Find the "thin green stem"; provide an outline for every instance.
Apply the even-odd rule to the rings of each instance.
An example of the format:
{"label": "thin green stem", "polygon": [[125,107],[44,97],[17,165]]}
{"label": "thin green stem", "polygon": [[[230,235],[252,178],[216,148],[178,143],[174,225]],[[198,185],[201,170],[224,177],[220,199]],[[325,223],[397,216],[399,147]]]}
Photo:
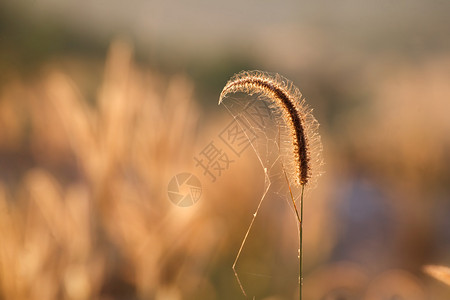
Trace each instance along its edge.
{"label": "thin green stem", "polygon": [[301,193],[300,206],[300,211],[299,232],[299,299],[302,300],[302,296],[303,276],[303,250],[302,243],[303,223],[303,203],[304,189],[304,185],[302,185]]}
{"label": "thin green stem", "polygon": [[299,261],[299,299],[302,300],[302,295],[303,275],[303,252],[302,245],[303,213],[303,203],[304,189],[304,185],[302,185],[300,203],[300,214],[299,214],[297,206],[294,199],[287,175],[283,168],[285,178],[287,182],[292,202],[294,207],[298,222],[299,236],[299,251],[298,255]]}

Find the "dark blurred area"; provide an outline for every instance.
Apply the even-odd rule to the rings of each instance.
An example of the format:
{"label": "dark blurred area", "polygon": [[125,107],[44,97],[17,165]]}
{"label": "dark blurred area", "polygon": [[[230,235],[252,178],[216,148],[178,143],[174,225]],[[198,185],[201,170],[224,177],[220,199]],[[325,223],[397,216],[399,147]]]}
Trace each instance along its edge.
{"label": "dark blurred area", "polygon": [[[232,119],[222,106],[217,106],[219,95],[228,78],[246,68],[280,73],[294,82],[303,93],[320,124],[326,172],[305,198],[304,247],[305,274],[304,293],[305,300],[404,299],[450,299],[450,286],[423,272],[425,265],[450,266],[450,18],[450,1],[316,1],[312,3],[263,1],[91,1],[21,0],[0,2],[0,299],[245,299],[231,269],[242,240],[264,190],[263,171],[251,149],[234,156],[229,168],[212,181],[194,160],[212,140],[220,146],[220,134]],[[261,207],[237,266],[250,297],[257,299],[293,299],[298,297],[297,236],[295,217],[287,204],[267,198]],[[168,183],[181,172],[193,173],[202,182],[201,199],[190,207],[178,207],[168,199]]]}

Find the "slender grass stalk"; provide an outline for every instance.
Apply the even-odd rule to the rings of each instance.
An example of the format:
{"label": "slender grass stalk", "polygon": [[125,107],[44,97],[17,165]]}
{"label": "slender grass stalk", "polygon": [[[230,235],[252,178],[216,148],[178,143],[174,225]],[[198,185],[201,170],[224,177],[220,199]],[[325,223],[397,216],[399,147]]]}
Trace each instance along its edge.
{"label": "slender grass stalk", "polygon": [[299,231],[299,299],[302,300],[302,296],[303,276],[303,235],[302,237],[303,231],[303,207],[304,207],[303,203],[304,189],[304,185],[302,185],[301,193],[300,206],[300,210]]}
{"label": "slender grass stalk", "polygon": [[300,215],[298,211],[298,210],[289,182],[287,175],[283,167],[285,177],[287,182],[292,202],[294,207],[298,222],[299,238],[299,248],[298,252],[299,264],[299,299],[302,300],[303,273],[303,248],[302,244],[303,238],[302,240],[303,226],[303,207],[304,189],[305,185],[301,185],[300,209]]}

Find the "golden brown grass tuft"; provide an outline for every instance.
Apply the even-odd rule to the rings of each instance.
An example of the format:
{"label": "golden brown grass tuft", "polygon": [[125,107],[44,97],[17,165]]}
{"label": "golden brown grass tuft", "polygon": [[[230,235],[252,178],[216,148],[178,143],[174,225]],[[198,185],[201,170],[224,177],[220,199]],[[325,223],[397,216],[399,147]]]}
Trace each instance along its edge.
{"label": "golden brown grass tuft", "polygon": [[266,72],[258,71],[242,71],[229,80],[223,89],[220,96],[219,105],[229,93],[243,92],[251,95],[257,92],[268,97],[266,99],[274,103],[273,109],[277,108],[285,123],[289,129],[292,141],[292,159],[295,163],[295,180],[291,181],[299,185],[306,185],[314,175],[320,174],[312,165],[313,161],[321,160],[322,144],[321,146],[320,136],[317,131],[318,127],[318,123],[312,114],[312,110],[308,106],[303,98],[301,93],[295,85],[290,81],[278,74],[270,74]]}
{"label": "golden brown grass tuft", "polygon": [[438,280],[450,286],[450,268],[445,266],[435,265],[427,265],[423,267],[424,272]]}
{"label": "golden brown grass tuft", "polygon": [[197,113],[192,97],[193,85],[184,75],[176,75],[168,79],[158,74],[137,68],[133,63],[131,46],[123,42],[117,41],[112,44],[106,63],[102,83],[95,100],[88,101],[68,74],[55,67],[48,67],[37,80],[26,84],[18,80],[5,86],[0,102],[0,123],[3,127],[0,136],[0,146],[4,155],[9,155],[15,174],[2,174],[8,185],[0,183],[0,232],[2,239],[0,246],[0,299],[98,299],[111,296],[150,299],[181,299],[181,295],[197,294],[198,286],[211,286],[201,272],[187,280],[178,280],[182,274],[195,274],[197,270],[211,254],[218,237],[212,234],[215,227],[210,217],[195,217],[207,215],[204,206],[187,212],[175,207],[167,198],[167,182],[176,172],[190,167]]}

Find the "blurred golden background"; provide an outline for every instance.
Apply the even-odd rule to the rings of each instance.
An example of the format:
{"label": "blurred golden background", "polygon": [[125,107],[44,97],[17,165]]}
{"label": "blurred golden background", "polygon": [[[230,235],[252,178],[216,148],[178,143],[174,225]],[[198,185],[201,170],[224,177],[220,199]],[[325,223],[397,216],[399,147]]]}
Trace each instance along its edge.
{"label": "blurred golden background", "polygon": [[[244,69],[258,69],[283,74],[299,87],[320,122],[326,172],[305,199],[304,248],[305,275],[304,292],[305,300],[408,299],[450,299],[450,287],[422,272],[427,264],[450,266],[450,18],[450,3],[443,1],[317,1],[313,3],[262,1],[91,1],[21,0],[0,2],[0,299],[244,299],[231,267],[264,188],[263,171],[251,149],[239,156],[227,151],[232,161],[213,181],[195,161],[211,142],[226,149],[219,136],[232,120],[223,107],[217,105],[219,94],[229,77]],[[293,299],[298,296],[296,219],[286,203],[266,198],[236,267],[249,294],[257,299]],[[168,197],[169,180],[183,171],[194,174],[202,184],[199,202],[185,208],[173,204]]]}

